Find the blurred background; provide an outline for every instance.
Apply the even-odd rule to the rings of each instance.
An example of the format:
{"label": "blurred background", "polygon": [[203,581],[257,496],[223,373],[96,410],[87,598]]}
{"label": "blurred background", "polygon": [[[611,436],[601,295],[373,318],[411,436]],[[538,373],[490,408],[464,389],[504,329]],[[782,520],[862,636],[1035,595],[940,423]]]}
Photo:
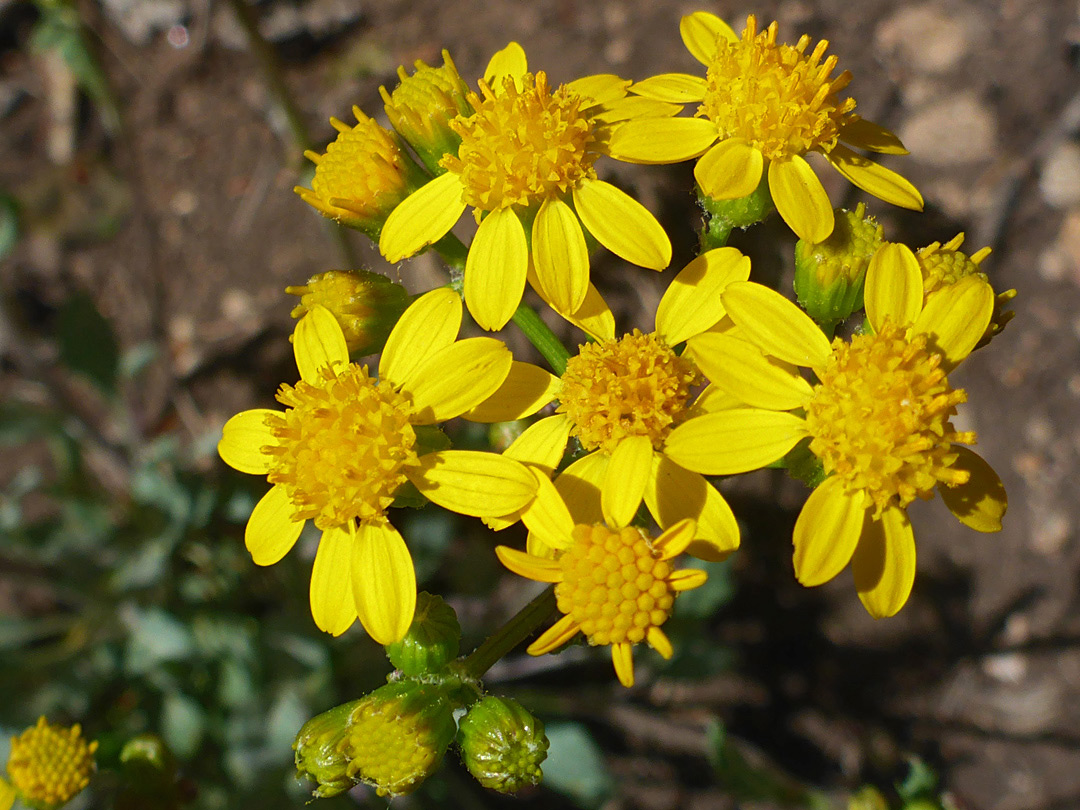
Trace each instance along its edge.
{"label": "blurred background", "polygon": [[[315,630],[306,605],[313,536],[272,569],[256,569],[242,545],[243,523],[266,483],[227,470],[213,451],[224,420],[240,409],[268,404],[278,383],[294,380],[287,287],[330,268],[367,267],[419,291],[444,282],[432,256],[388,267],[360,234],[336,232],[290,190],[311,180],[302,151],[331,141],[330,115],[347,120],[353,103],[381,118],[380,83],[393,87],[398,64],[438,63],[445,47],[471,83],[494,51],[515,38],[556,83],[599,71],[640,79],[658,72],[699,70],[678,39],[679,16],[703,6],[668,0],[31,0],[0,0],[0,762],[9,736],[46,713],[53,722],[80,722],[101,744],[99,789],[79,799],[83,806],[106,806],[124,780],[117,752],[135,733],[159,733],[179,761],[179,781],[143,807],[299,807],[309,795],[292,777],[290,744],[307,717],[379,685],[391,667],[358,628],[335,641]],[[791,574],[790,531],[806,489],[774,470],[722,483],[744,528],[743,549],[711,572],[710,586],[682,598],[672,631],[678,653],[671,663],[639,654],[637,688],[618,687],[605,654],[579,647],[539,660],[513,655],[490,672],[488,687],[520,699],[548,723],[553,747],[544,788],[512,801],[482,791],[450,756],[439,777],[397,807],[689,808],[843,806],[852,789],[904,780],[912,754],[933,766],[958,807],[1028,810],[1080,807],[1080,631],[1076,487],[1080,434],[1080,7],[1075,0],[763,1],[754,7],[723,0],[708,7],[740,30],[748,12],[779,23],[781,39],[828,38],[863,115],[898,132],[912,156],[886,161],[922,189],[927,211],[919,216],[870,201],[888,239],[918,247],[966,232],[966,249],[994,248],[983,266],[997,289],[1018,288],[1015,321],[956,375],[971,396],[959,428],[979,431],[979,451],[1000,472],[1012,501],[1003,533],[983,537],[960,527],[938,501],[913,506],[920,558],[913,598],[897,618],[876,622],[865,614],[846,575],[815,591],[799,588]],[[467,649],[534,595],[529,583],[501,574],[482,526],[432,509],[400,514],[424,588],[443,594],[459,612]],[[646,326],[671,273],[694,255],[699,218],[690,166],[634,167],[607,162],[599,167],[656,212],[676,244],[672,271],[657,276],[596,256],[594,276],[624,328]],[[793,238],[776,218],[731,240],[754,259],[757,277],[790,283]],[[822,173],[833,202],[851,207],[864,198],[833,172]],[[361,788],[325,806],[385,805]],[[483,444],[484,432],[461,426],[458,443]]]}

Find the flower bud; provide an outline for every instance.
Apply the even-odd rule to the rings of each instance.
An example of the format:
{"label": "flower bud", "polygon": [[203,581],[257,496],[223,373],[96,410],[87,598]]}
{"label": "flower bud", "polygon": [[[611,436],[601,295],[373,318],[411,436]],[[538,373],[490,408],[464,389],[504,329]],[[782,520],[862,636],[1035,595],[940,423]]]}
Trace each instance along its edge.
{"label": "flower bud", "polygon": [[883,242],[882,230],[873,217],[866,216],[864,205],[860,203],[853,212],[842,209],[836,211],[834,230],[822,243],[808,243],[801,239],[796,243],[795,270],[795,290],[800,304],[814,320],[829,332],[863,305],[863,286],[870,259]]}
{"label": "flower bud", "polygon": [[865,786],[851,796],[848,803],[848,810],[889,810],[887,802],[880,792],[875,788],[871,786]]}
{"label": "flower bud", "polygon": [[429,171],[437,176],[446,170],[439,165],[444,154],[456,155],[462,139],[448,124],[459,115],[469,116],[474,112],[466,99],[468,88],[458,73],[448,51],[443,50],[444,65],[434,68],[417,59],[415,73],[410,77],[403,66],[398,68],[399,84],[391,94],[380,87],[387,115],[394,129],[410,144]]}
{"label": "flower bud", "polygon": [[326,798],[335,796],[351,788],[355,783],[348,773],[348,759],[339,749],[348,731],[351,714],[363,701],[358,700],[335,707],[308,720],[299,731],[293,745],[298,778],[304,776],[318,784],[312,795],[317,798]]}
{"label": "flower bud", "polygon": [[411,301],[408,293],[402,286],[377,273],[360,270],[349,271],[333,270],[314,275],[303,285],[286,287],[286,293],[300,297],[300,303],[290,312],[293,318],[302,318],[313,306],[320,305],[329,310],[335,317],[342,329],[349,352],[361,356],[381,351],[389,334]]}
{"label": "flower bud", "polygon": [[513,793],[525,787],[540,784],[543,774],[540,766],[546,757],[549,744],[542,722],[515,700],[489,696],[475,703],[460,722],[459,744],[463,761],[468,771],[484,786],[502,793]]}
{"label": "flower bud", "polygon": [[87,742],[81,735],[81,727],[77,724],[71,727],[48,724],[44,717],[40,717],[36,725],[24,731],[21,735],[12,738],[7,770],[11,786],[23,804],[36,810],[49,810],[62,806],[86,787],[95,768],[94,754],[98,742]]}
{"label": "flower bud", "polygon": [[322,155],[310,150],[304,153],[316,166],[311,189],[298,186],[293,189],[302,199],[325,216],[346,226],[360,230],[376,240],[389,213],[407,196],[426,182],[427,178],[400,144],[395,135],[364,114],[357,106],[352,109],[359,123],[352,127],[332,117],[331,123],[340,133]]}
{"label": "flower bud", "polygon": [[374,787],[379,796],[408,794],[414,790],[439,767],[446,750],[455,733],[453,709],[442,690],[436,686],[404,679],[379,688],[361,700],[352,713],[348,732],[339,749],[348,760],[348,775]]}
{"label": "flower bud", "polygon": [[387,646],[386,651],[391,663],[405,675],[412,676],[435,672],[442,669],[458,656],[461,630],[455,611],[439,596],[423,592],[418,595],[413,621],[407,633],[402,639]]}

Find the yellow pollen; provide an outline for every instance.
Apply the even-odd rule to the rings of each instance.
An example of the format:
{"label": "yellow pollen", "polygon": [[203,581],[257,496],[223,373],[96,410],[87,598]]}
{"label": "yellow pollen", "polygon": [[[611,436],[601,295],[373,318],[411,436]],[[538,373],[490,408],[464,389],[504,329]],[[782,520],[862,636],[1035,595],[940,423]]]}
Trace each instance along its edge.
{"label": "yellow pollen", "polygon": [[81,737],[81,729],[77,724],[69,728],[48,724],[42,716],[35,725],[12,739],[7,769],[9,780],[25,800],[37,806],[50,807],[62,805],[86,787],[95,768],[93,755],[97,748],[97,742],[88,742]]}
{"label": "yellow pollen", "polygon": [[838,61],[834,55],[822,61],[828,42],[821,40],[808,56],[805,52],[811,40],[804,35],[795,46],[776,43],[778,27],[775,21],[764,31],[757,33],[755,16],[750,15],[740,41],[731,42],[720,36],[715,56],[706,73],[707,87],[706,96],[696,115],[709,118],[716,126],[720,139],[743,138],[771,161],[814,150],[828,153],[836,144],[838,133],[855,107],[853,98],[840,100],[837,95],[849,82],[851,77],[846,71],[835,78],[829,78]]}
{"label": "yellow pollen", "polygon": [[401,712],[398,701],[367,701],[357,708],[351,719],[351,729],[342,746],[349,759],[346,771],[350,777],[359,777],[375,785],[377,794],[381,796],[411,793],[432,771],[443,754],[432,742],[430,725],[416,712]]}
{"label": "yellow pollen", "polygon": [[877,335],[857,335],[848,343],[835,339],[832,356],[806,408],[806,422],[812,438],[810,449],[823,461],[825,472],[843,477],[850,492],[862,492],[878,514],[888,505],[904,507],[917,497],[929,499],[938,483],[954,486],[967,482],[969,473],[951,468],[957,457],[951,444],[976,442],[975,432],[955,432],[950,421],[958,404],[967,400],[964,390],[951,388],[940,364],[942,355],[928,350],[925,334],[907,338],[905,331],[887,323]]}
{"label": "yellow pollen", "polygon": [[699,380],[698,370],[690,360],[678,356],[654,334],[643,334],[637,329],[619,339],[587,344],[581,347],[579,354],[569,360],[562,378],[559,412],[565,413],[572,423],[571,435],[577,437],[587,450],[613,451],[621,439],[634,436],[646,436],[658,450],[669,432],[686,417],[691,389]]}
{"label": "yellow pollen", "polygon": [[553,91],[549,88],[545,73],[524,74],[520,92],[508,76],[502,87],[493,89],[481,80],[482,99],[472,92],[466,99],[476,111],[472,116],[456,118],[450,125],[463,139],[457,155],[444,157],[440,165],[460,176],[464,189],[464,202],[474,207],[478,220],[481,211],[492,211],[510,206],[527,207],[540,204],[546,199],[565,196],[583,179],[596,177],[593,165],[606,144],[607,128],[590,117],[590,102],[574,93],[563,84]]}
{"label": "yellow pollen", "polygon": [[381,520],[398,487],[406,481],[405,468],[417,464],[414,429],[409,422],[410,410],[406,397],[387,386],[382,386],[368,376],[367,367],[351,364],[342,368],[321,368],[318,383],[299,382],[295,387],[282,385],[276,398],[288,408],[284,413],[266,418],[279,444],[262,448],[272,457],[268,479],[271,483],[284,485],[294,507],[294,519],[312,519],[320,530],[342,525],[354,518],[362,521]]}
{"label": "yellow pollen", "polygon": [[676,593],[668,581],[674,569],[651,545],[648,538],[638,528],[628,527],[615,531],[601,525],[588,526],[578,525],[573,530],[573,544],[558,558],[564,577],[555,587],[558,609],[573,620],[593,646],[644,641],[650,627],[660,627],[670,615]]}

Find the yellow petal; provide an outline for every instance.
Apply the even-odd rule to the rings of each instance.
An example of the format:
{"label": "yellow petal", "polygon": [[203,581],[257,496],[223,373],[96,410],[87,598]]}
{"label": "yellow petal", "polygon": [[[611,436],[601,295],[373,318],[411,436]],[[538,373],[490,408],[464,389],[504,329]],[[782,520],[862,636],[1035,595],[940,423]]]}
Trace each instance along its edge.
{"label": "yellow petal", "polygon": [[623,686],[629,688],[634,685],[634,676],[632,654],[632,644],[625,642],[611,644],[611,650],[614,668],[618,679]]}
{"label": "yellow petal", "polygon": [[[682,106],[639,96],[629,96],[610,103],[592,117],[592,121],[613,125],[624,121],[648,118],[659,118],[677,115],[681,110]],[[602,149],[607,152],[606,144]]]}
{"label": "yellow petal", "polygon": [[615,254],[638,266],[660,271],[670,263],[672,249],[670,240],[660,224],[644,206],[613,185],[599,180],[589,180],[578,183],[573,192],[574,204],[583,224],[597,240]]}
{"label": "yellow petal", "polygon": [[647,643],[659,654],[666,660],[670,660],[673,655],[673,648],[669,639],[659,627],[652,626],[648,630],[646,636]]}
{"label": "yellow petal", "polygon": [[466,205],[463,199],[463,188],[459,176],[453,172],[446,172],[427,183],[401,202],[388,216],[379,239],[379,249],[388,262],[395,263],[415,254],[427,246],[439,240],[449,232],[465,210]]}
{"label": "yellow petal", "polygon": [[0,778],[0,810],[9,810],[13,805],[17,795],[13,786],[4,779]]}
{"label": "yellow petal", "polygon": [[536,480],[537,491],[535,496],[521,512],[521,519],[530,532],[530,536],[550,549],[563,549],[568,547],[572,541],[572,534],[574,523],[568,508],[546,473],[536,468],[529,468]]}
{"label": "yellow petal", "polygon": [[310,585],[310,603],[313,619],[320,630],[338,636],[345,632],[357,618],[357,614],[352,591],[352,565],[354,537],[348,526],[325,529],[320,540],[313,567]]}
{"label": "yellow petal", "polygon": [[835,476],[828,478],[811,493],[797,519],[793,534],[795,575],[799,582],[808,587],[820,585],[832,579],[849,563],[859,541],[867,513],[860,497],[850,495],[846,492],[844,479]]}
{"label": "yellow petal", "polygon": [[963,278],[958,282],[936,291],[928,296],[926,303],[912,327],[913,332],[929,334],[931,346],[945,355],[945,368],[952,368],[967,357],[985,333],[993,312],[994,302],[994,292],[988,282],[978,276],[972,275]]}
{"label": "yellow petal", "polygon": [[902,327],[912,324],[923,306],[923,277],[916,257],[906,245],[895,243],[886,243],[876,251],[870,261],[865,280],[864,301],[867,317],[875,331],[880,331],[887,317],[893,325]]}
{"label": "yellow petal", "polygon": [[526,53],[520,44],[512,40],[506,47],[496,52],[491,58],[484,72],[484,81],[497,93],[502,90],[505,78],[509,77],[513,79],[518,90],[522,89],[521,78],[528,70]]}
{"label": "yellow petal", "polygon": [[572,314],[558,313],[563,318],[577,327],[594,339],[600,341],[614,338],[615,328],[614,317],[610,309],[594,285],[590,283],[582,306]]}
{"label": "yellow petal", "polygon": [[631,120],[616,127],[609,142],[609,153],[614,159],[637,164],[665,164],[682,162],[704,154],[717,139],[717,130],[714,123],[704,118],[646,118]]}
{"label": "yellow petal", "polygon": [[759,469],[781,458],[806,435],[805,420],[785,412],[777,412],[748,408],[738,408],[692,418],[678,427],[667,437],[663,453],[685,469],[708,475],[729,475]]}
{"label": "yellow petal", "polygon": [[708,67],[716,53],[718,39],[722,37],[731,42],[736,42],[740,39],[727,23],[715,15],[708,12],[698,11],[683,17],[680,22],[680,35],[685,45],[695,59]]}
{"label": "yellow petal", "polygon": [[684,73],[669,73],[654,76],[632,85],[632,90],[635,94],[660,101],[678,104],[703,101],[707,90],[707,84],[704,78]]}
{"label": "yellow petal", "polygon": [[738,407],[742,407],[746,404],[717,385],[710,383],[700,394],[693,404],[694,413],[713,413]]}
{"label": "yellow petal", "polygon": [[718,561],[740,546],[740,531],[736,520],[724,497],[700,474],[686,470],[670,459],[657,454],[654,458],[655,467],[644,496],[649,511],[662,528],[669,528],[690,517],[696,522],[696,537],[687,550],[695,557],[709,561]]}
{"label": "yellow petal", "polygon": [[374,641],[384,645],[400,640],[407,632],[413,620],[416,600],[416,582],[413,562],[404,540],[394,527],[387,523],[361,523],[354,542],[351,567],[352,575],[352,587],[356,612],[363,626]]}
{"label": "yellow petal", "polygon": [[1002,529],[1001,521],[1007,509],[1007,496],[1002,482],[991,466],[975,452],[958,445],[952,445],[952,451],[958,454],[957,460],[951,465],[952,469],[970,472],[970,478],[967,483],[953,487],[939,485],[938,491],[949,510],[964,524],[980,532],[996,532]]}
{"label": "yellow petal", "polygon": [[799,375],[795,366],[765,356],[754,344],[726,334],[708,332],[688,339],[687,348],[698,367],[713,383],[748,405],[773,410],[789,410],[804,406],[814,391],[809,383]]}
{"label": "yellow petal", "polygon": [[277,445],[277,441],[267,424],[267,417],[280,416],[281,412],[270,409],[252,409],[236,414],[225,423],[222,430],[222,437],[217,446],[218,452],[223,461],[237,471],[252,474],[266,474],[269,470],[271,456],[262,452],[263,447]]}
{"label": "yellow petal", "polygon": [[439,351],[451,345],[456,339],[460,329],[462,317],[462,305],[459,295],[447,286],[433,290],[419,297],[405,311],[391,332],[381,356],[379,366],[379,377],[398,387],[411,377],[415,369]]}
{"label": "yellow petal", "polygon": [[834,217],[832,205],[820,181],[807,161],[797,154],[786,160],[770,162],[768,173],[770,192],[779,214],[800,239],[810,242],[823,242],[831,233],[834,226]]}
{"label": "yellow petal", "polygon": [[662,560],[671,560],[684,552],[694,539],[697,531],[696,522],[689,517],[679,521],[661,533],[652,543],[655,550],[659,552]]}
{"label": "yellow petal", "polygon": [[790,301],[774,290],[753,282],[732,282],[722,293],[723,302],[729,316],[744,332],[744,336],[768,354],[795,365],[822,369],[832,353],[829,341],[810,317]]}
{"label": "yellow petal", "polygon": [[560,379],[537,366],[519,361],[512,361],[509,373],[494,394],[463,415],[467,419],[474,422],[489,423],[511,421],[530,416],[556,398],[561,383]]}
{"label": "yellow petal", "polygon": [[843,126],[839,133],[839,139],[855,147],[880,153],[891,154],[909,154],[907,150],[895,134],[879,125],[861,118],[857,118]]}
{"label": "yellow petal", "polygon": [[478,517],[497,517],[510,514],[525,506],[535,494],[537,485],[531,472],[521,463],[497,454],[477,451],[447,450],[426,454],[420,458],[418,467],[409,469],[406,474],[420,492],[431,501],[452,511]]}
{"label": "yellow petal", "polygon": [[512,355],[503,342],[493,338],[479,337],[455,342],[429,358],[402,386],[402,390],[410,395],[414,424],[431,424],[454,418],[475,407],[496,392],[509,373],[512,363]]}
{"label": "yellow petal", "polygon": [[584,97],[595,104],[606,104],[623,98],[632,82],[613,74],[597,74],[583,77],[569,82],[565,85],[571,92]]}
{"label": "yellow petal", "polygon": [[915,186],[899,174],[868,159],[838,143],[825,156],[837,171],[857,187],[882,200],[907,209],[919,211],[923,210],[924,204],[922,196]]}
{"label": "yellow petal", "polygon": [[742,199],[752,193],[761,181],[764,165],[764,159],[760,151],[740,138],[728,138],[709,149],[695,165],[694,176],[704,194],[716,200]]}
{"label": "yellow petal", "polygon": [[311,308],[297,324],[293,338],[294,355],[301,379],[312,384],[319,380],[319,369],[349,362],[348,350],[342,329],[332,314],[324,307],[316,305]]}
{"label": "yellow petal", "polygon": [[883,618],[895,615],[907,601],[916,574],[916,549],[911,525],[904,510],[896,507],[890,507],[883,511],[880,521],[868,521],[852,560],[852,569],[856,588],[867,611],[875,618]]}
{"label": "yellow petal", "polygon": [[656,332],[670,345],[675,345],[713,326],[724,317],[725,311],[720,295],[730,282],[748,280],[751,269],[750,259],[733,247],[723,247],[703,253],[684,267],[673,280],[661,298],[656,315]]}
{"label": "yellow petal", "polygon": [[643,436],[626,437],[619,441],[611,455],[601,493],[601,507],[606,523],[612,528],[623,528],[631,523],[641,503],[645,488],[652,471],[653,448],[650,440]]}
{"label": "yellow petal", "polygon": [[524,289],[528,262],[528,246],[523,227],[513,209],[508,207],[494,211],[481,222],[467,256],[464,284],[465,302],[480,328],[490,331],[501,329],[509,321],[521,300]]}
{"label": "yellow petal", "polygon": [[[556,198],[550,198],[542,204],[533,223],[532,232],[532,255],[537,275],[547,301],[558,311],[572,313],[579,309],[584,302],[589,283],[589,254],[577,215],[566,203]],[[522,285],[525,280],[522,272]]]}
{"label": "yellow petal", "polygon": [[527,649],[528,654],[536,656],[544,654],[560,647],[571,639],[580,630],[580,626],[571,616],[564,616],[530,645]]}
{"label": "yellow petal", "polygon": [[283,558],[296,542],[305,523],[305,519],[293,520],[295,508],[284,487],[276,484],[256,504],[247,523],[245,531],[245,544],[256,565],[265,566],[273,565]]}
{"label": "yellow petal", "polygon": [[605,454],[593,452],[576,460],[554,479],[553,483],[566,504],[575,522],[579,524],[598,524],[603,522],[603,514],[601,506],[601,488],[606,476],[609,457]]}
{"label": "yellow petal", "polygon": [[558,562],[542,558],[516,550],[506,546],[497,546],[495,552],[497,557],[507,569],[516,574],[535,581],[553,583],[561,581],[563,577],[562,569]]}
{"label": "yellow petal", "polygon": [[541,419],[526,429],[504,452],[504,456],[535,466],[550,476],[562,460],[569,437],[571,424],[565,415],[559,414]]}
{"label": "yellow petal", "polygon": [[707,581],[707,572],[696,569],[682,569],[672,573],[669,577],[668,580],[672,587],[677,592],[681,592],[699,587]]}

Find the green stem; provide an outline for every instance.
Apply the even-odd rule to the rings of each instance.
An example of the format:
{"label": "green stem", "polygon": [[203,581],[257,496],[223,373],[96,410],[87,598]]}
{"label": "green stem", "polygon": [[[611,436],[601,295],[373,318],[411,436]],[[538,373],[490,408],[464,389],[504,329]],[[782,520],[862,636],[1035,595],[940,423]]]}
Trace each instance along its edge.
{"label": "green stem", "polygon": [[513,321],[526,337],[547,361],[555,373],[560,376],[564,373],[570,355],[559,339],[541,318],[535,310],[524,304],[520,304],[512,317]]}
{"label": "green stem", "polygon": [[554,612],[556,605],[554,586],[550,586],[530,602],[479,646],[461,662],[463,674],[468,677],[479,679],[498,661],[527,638]]}
{"label": "green stem", "polygon": [[710,250],[726,246],[728,239],[733,228],[733,223],[727,218],[717,215],[708,215],[708,222],[703,226],[700,236],[701,249],[703,253]]}

